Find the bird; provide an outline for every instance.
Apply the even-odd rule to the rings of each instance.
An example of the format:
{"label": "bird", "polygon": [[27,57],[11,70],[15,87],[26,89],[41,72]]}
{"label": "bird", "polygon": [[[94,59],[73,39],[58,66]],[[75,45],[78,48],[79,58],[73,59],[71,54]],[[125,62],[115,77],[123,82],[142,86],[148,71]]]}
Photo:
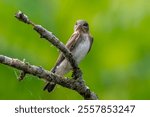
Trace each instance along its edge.
{"label": "bird", "polygon": [[[68,50],[69,49],[73,56],[77,64],[79,64],[82,59],[88,54],[91,49],[93,42],[93,38],[90,33],[89,29],[89,25],[87,21],[83,20],[77,20],[74,26],[74,31],[70,38],[67,42],[65,46]],[[60,54],[57,60],[55,65],[51,70],[51,72],[61,76],[63,77],[66,74],[72,70],[72,68],[68,60],[64,57],[63,53],[60,53]],[[48,82],[44,88],[43,90],[47,90],[49,92],[53,91],[53,90],[56,85],[56,83],[52,82]]]}

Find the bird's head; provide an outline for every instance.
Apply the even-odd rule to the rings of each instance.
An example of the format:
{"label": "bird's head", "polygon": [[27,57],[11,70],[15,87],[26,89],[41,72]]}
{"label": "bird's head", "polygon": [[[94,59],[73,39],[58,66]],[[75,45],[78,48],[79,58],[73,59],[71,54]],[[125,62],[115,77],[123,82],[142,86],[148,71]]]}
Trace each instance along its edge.
{"label": "bird's head", "polygon": [[75,31],[81,31],[87,33],[89,32],[89,27],[88,23],[84,20],[77,20],[75,25],[74,28]]}

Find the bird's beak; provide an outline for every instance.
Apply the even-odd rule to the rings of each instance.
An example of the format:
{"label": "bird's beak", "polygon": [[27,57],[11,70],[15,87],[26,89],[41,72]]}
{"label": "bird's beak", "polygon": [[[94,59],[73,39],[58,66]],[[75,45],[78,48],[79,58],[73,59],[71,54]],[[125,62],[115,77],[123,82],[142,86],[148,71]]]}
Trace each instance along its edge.
{"label": "bird's beak", "polygon": [[79,24],[76,29],[77,30],[81,30],[82,28],[81,24],[80,26]]}

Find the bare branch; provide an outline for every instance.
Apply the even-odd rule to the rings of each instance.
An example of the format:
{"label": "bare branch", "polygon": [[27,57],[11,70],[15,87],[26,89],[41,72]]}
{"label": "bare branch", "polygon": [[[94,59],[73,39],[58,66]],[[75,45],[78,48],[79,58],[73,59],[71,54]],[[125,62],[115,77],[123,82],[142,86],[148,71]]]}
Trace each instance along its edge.
{"label": "bare branch", "polygon": [[20,61],[20,60],[0,55],[0,63],[10,66],[19,70],[21,70],[21,72],[19,78],[22,81],[26,74],[30,74],[39,77],[39,78],[49,82],[55,82],[55,83],[67,88],[77,91],[84,99],[89,99],[94,100],[98,99],[98,98],[95,93],[91,92],[89,88],[87,87],[82,79],[82,73],[73,57],[71,53],[65,46],[62,42],[60,42],[58,38],[53,35],[52,32],[47,31],[46,29],[39,25],[35,25],[32,21],[29,20],[28,16],[19,11],[15,16],[17,19],[27,24],[29,24],[33,26],[36,31],[40,34],[41,38],[43,38],[47,40],[51,43],[63,53],[63,54],[70,63],[73,69],[73,74],[75,78],[76,79],[65,78],[51,72],[40,67],[34,65],[30,65],[30,64],[24,61]]}
{"label": "bare branch", "polygon": [[70,63],[72,67],[74,72],[75,72],[74,74],[75,78],[81,77],[82,75],[82,73],[80,69],[79,69],[77,64],[75,60],[74,59],[74,58],[71,53],[65,46],[57,37],[52,34],[53,33],[49,31],[44,28],[40,25],[36,25],[32,22],[29,20],[28,16],[24,14],[20,11],[18,12],[17,12],[15,16],[18,20],[28,24],[30,24],[34,27],[34,31],[35,30],[40,34],[41,38],[43,38],[47,40],[62,52],[65,57]]}
{"label": "bare branch", "polygon": [[43,79],[49,82],[52,81],[64,87],[77,91],[80,95],[84,97],[84,99],[86,99],[95,100],[99,98],[92,92],[90,90],[85,84],[83,80],[81,79],[74,80],[76,79],[74,79],[64,78],[53,73],[40,67],[34,65],[30,65],[29,63],[12,58],[6,56],[0,55],[0,63],[10,66],[19,70],[23,71],[28,74],[32,74],[31,75],[39,77],[41,79]]}

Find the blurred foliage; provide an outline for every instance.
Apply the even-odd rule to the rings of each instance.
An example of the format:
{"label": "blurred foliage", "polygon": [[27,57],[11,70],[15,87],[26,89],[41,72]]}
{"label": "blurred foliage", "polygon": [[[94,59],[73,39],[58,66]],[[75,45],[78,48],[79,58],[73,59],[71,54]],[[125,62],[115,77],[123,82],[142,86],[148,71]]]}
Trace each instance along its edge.
{"label": "blurred foliage", "polygon": [[[27,62],[43,67],[48,70],[52,68],[58,55],[57,49],[49,44],[49,42],[39,38],[39,35],[29,26],[17,21],[14,17],[15,12],[20,10],[27,14],[35,23],[40,24],[55,34],[62,42],[66,43],[73,31],[73,26],[77,19],[84,19],[88,21],[90,26],[90,31],[94,38],[94,43],[91,51],[85,59],[81,62],[80,66],[83,71],[83,76],[86,83],[90,88],[93,91],[102,99],[150,99],[150,95],[149,91],[150,87],[150,0],[72,0],[1,0],[0,3],[0,54],[5,55],[23,60],[25,58]],[[59,86],[50,94],[42,90],[45,83],[32,76],[26,76],[25,80],[19,83],[17,79],[18,71],[7,66],[0,64],[0,99],[82,99],[82,97],[74,91]]]}

